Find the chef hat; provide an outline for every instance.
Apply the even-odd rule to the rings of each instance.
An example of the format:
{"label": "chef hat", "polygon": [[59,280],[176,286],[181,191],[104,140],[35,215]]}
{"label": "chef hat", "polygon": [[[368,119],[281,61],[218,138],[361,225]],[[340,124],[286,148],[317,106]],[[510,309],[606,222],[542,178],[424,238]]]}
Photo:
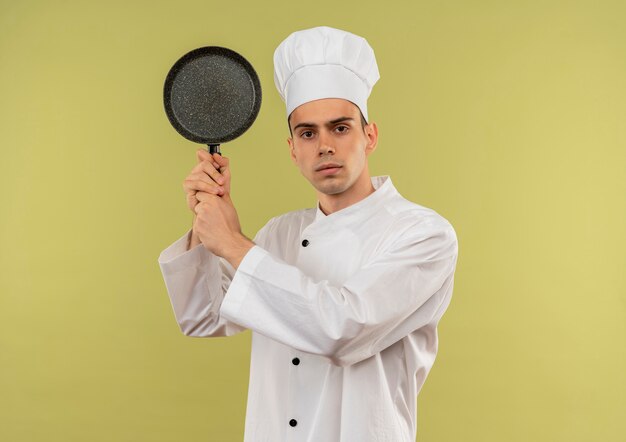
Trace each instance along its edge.
{"label": "chef hat", "polygon": [[373,50],[365,39],[349,32],[325,26],[321,26],[291,33],[274,51],[274,81],[280,95],[286,105],[287,117],[297,107],[307,102],[324,98],[342,98],[350,101],[359,107],[364,117],[368,122],[367,100],[374,85],[380,77]]}

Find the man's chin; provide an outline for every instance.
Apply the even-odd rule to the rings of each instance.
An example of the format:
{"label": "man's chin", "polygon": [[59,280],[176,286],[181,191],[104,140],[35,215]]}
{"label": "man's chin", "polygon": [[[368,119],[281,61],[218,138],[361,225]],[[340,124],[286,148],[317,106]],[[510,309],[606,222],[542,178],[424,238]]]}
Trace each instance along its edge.
{"label": "man's chin", "polygon": [[327,179],[324,181],[315,183],[314,186],[318,192],[328,195],[334,195],[339,194],[345,191],[346,187],[344,182],[340,180],[331,179]]}

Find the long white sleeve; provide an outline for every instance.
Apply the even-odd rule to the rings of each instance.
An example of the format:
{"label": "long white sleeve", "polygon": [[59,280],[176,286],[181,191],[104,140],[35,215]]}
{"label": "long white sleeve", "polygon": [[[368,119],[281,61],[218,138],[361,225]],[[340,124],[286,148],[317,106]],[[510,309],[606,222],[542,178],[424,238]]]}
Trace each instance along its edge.
{"label": "long white sleeve", "polygon": [[328,357],[337,365],[351,365],[377,353],[419,328],[438,320],[449,303],[458,251],[457,239],[453,227],[446,223],[417,223],[405,231],[385,250],[363,266],[341,286],[333,286],[326,280],[315,281],[295,266],[288,264],[258,245],[253,247],[243,259],[232,281],[221,308],[221,316],[284,344],[303,351]]}
{"label": "long white sleeve", "polygon": [[228,262],[206,250],[201,244],[187,251],[188,231],[185,235],[166,248],[160,255],[158,260],[177,322],[185,335],[195,337],[230,336],[246,329],[226,319],[220,313],[221,304],[234,274],[234,270]]}

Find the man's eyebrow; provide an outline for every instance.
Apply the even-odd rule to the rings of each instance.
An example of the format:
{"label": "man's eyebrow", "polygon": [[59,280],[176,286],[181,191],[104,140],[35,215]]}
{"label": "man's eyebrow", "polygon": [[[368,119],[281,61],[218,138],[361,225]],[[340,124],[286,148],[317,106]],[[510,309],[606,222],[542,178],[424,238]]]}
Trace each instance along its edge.
{"label": "man's eyebrow", "polygon": [[[327,126],[346,121],[354,121],[354,118],[344,116],[330,121],[326,124]],[[297,128],[301,127],[314,128],[318,127],[318,125],[313,123],[307,122],[302,122],[304,123],[300,123],[293,128],[294,132]]]}
{"label": "man's eyebrow", "polygon": [[354,121],[354,119],[350,117],[347,117],[343,116],[345,117],[340,117],[334,120],[332,120],[327,124],[334,124],[345,121]]}

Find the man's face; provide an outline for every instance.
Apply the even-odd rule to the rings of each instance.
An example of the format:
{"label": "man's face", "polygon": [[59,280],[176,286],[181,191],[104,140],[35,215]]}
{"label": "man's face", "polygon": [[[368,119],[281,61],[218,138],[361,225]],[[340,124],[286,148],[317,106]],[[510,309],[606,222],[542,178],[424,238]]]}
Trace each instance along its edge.
{"label": "man's face", "polygon": [[299,106],[292,113],[289,121],[293,137],[288,139],[292,159],[303,175],[318,191],[327,195],[337,195],[349,191],[357,182],[369,184],[370,180],[367,165],[367,156],[375,149],[377,140],[377,129],[375,123],[371,123],[363,129],[361,125],[361,116],[359,108],[350,101],[336,98],[330,98],[312,101]]}

